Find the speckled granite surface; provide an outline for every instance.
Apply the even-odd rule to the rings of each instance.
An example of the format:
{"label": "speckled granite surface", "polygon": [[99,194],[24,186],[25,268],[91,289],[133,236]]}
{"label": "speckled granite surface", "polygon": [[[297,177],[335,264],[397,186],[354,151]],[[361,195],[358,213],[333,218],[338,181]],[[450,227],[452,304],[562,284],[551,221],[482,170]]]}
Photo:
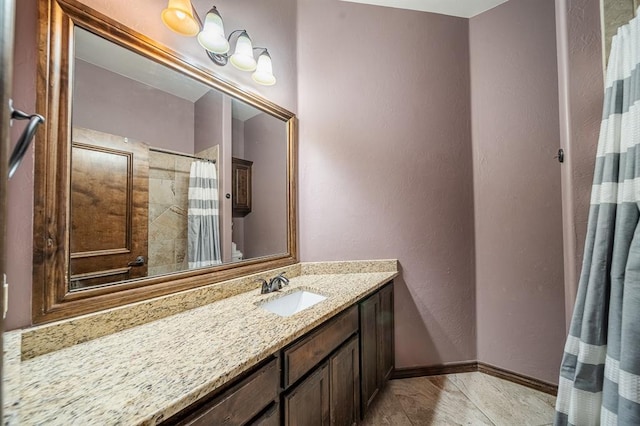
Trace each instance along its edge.
{"label": "speckled granite surface", "polygon": [[300,275],[300,264],[250,275],[240,278],[185,291],[124,306],[31,328],[23,331],[22,336],[22,359],[28,359],[104,336],[147,323],[233,296],[259,287],[258,279],[268,279],[281,272],[285,272],[287,277],[291,278]]}
{"label": "speckled granite surface", "polygon": [[316,262],[307,262],[299,264],[301,269],[299,275],[336,274],[361,273],[397,271],[398,263],[394,258],[387,260],[372,260],[350,261]]}
{"label": "speckled granite surface", "polygon": [[[302,286],[328,296],[327,300],[290,317],[282,318],[263,309],[258,305],[274,295],[260,295],[256,289],[177,314],[29,359],[20,362],[20,332],[5,333],[4,410],[4,424],[16,425],[45,424],[51,425],[90,424],[136,424],[151,425],[169,417],[227,382],[397,276],[395,260],[393,271],[358,273],[308,274],[294,277],[284,294]],[[333,263],[327,263],[328,271],[341,270]]]}

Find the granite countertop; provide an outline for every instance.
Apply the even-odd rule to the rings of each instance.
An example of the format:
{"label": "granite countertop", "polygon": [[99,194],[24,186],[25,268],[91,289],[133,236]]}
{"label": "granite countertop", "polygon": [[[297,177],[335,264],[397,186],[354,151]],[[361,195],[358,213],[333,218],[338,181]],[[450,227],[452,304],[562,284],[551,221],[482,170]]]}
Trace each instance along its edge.
{"label": "granite countertop", "polygon": [[327,300],[289,317],[281,317],[262,308],[258,305],[279,295],[273,293],[262,296],[256,289],[142,325],[29,359],[21,361],[19,332],[5,333],[5,353],[4,390],[5,424],[102,424],[151,425],[162,421],[226,383],[320,324],[374,291],[398,275],[397,271],[365,273],[331,273],[297,276],[279,293],[288,293],[301,287],[326,296]]}

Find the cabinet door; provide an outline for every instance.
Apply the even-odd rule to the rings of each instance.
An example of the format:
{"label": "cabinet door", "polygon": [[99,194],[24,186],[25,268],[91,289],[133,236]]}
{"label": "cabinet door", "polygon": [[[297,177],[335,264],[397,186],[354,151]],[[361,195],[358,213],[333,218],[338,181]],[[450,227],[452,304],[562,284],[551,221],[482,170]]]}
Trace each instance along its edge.
{"label": "cabinet door", "polygon": [[330,399],[329,376],[329,367],[326,363],[314,373],[301,383],[295,387],[293,391],[284,397],[285,413],[285,426],[313,426],[318,425],[322,426],[330,424]]}
{"label": "cabinet door", "polygon": [[379,332],[378,320],[380,309],[380,297],[378,292],[364,301],[360,303],[360,335],[361,365],[361,404],[362,416],[365,413],[378,392],[380,381],[381,364],[379,358],[379,347],[381,340]]}
{"label": "cabinet door", "polygon": [[232,157],[232,217],[243,217],[250,213],[252,208],[252,162],[250,161]]}
{"label": "cabinet door", "polygon": [[359,391],[360,383],[358,338],[355,336],[349,341],[331,357],[329,361],[331,376],[330,390],[331,422],[331,426],[348,426],[357,424],[359,417]]}
{"label": "cabinet door", "polygon": [[394,315],[393,284],[385,286],[380,292],[380,307],[379,326],[381,342],[380,345],[380,369],[381,367],[380,377],[383,383],[388,379],[394,367]]}

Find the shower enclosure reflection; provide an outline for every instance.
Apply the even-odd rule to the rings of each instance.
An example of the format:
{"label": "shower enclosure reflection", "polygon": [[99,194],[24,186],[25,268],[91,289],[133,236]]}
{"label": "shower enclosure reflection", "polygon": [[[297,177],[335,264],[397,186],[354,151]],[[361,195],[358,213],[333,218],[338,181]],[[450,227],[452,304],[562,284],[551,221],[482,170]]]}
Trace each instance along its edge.
{"label": "shower enclosure reflection", "polygon": [[[71,170],[70,290],[79,290],[144,277],[273,255],[287,253],[287,127],[285,122],[167,67],[76,27],[74,31],[75,45],[73,84]],[[231,207],[232,157],[252,162],[251,212],[242,217],[233,217]]]}

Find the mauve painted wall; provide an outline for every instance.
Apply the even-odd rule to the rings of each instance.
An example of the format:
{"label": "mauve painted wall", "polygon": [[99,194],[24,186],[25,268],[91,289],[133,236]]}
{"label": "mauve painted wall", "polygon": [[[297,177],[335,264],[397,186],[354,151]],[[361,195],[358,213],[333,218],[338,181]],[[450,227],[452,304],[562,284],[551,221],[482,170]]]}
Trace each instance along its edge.
{"label": "mauve painted wall", "polygon": [[468,19],[330,0],[299,0],[298,5],[298,67],[300,136],[299,223],[300,252],[302,261],[399,258],[402,274],[396,281],[396,367],[423,366],[476,359],[473,204],[468,47]]}
{"label": "mauve painted wall", "polygon": [[[33,245],[33,153],[32,146],[25,156],[20,167],[7,185],[7,199],[6,268],[9,285],[9,308],[5,322],[5,329],[10,330],[31,324],[32,249]],[[36,88],[36,68],[38,59],[37,42],[37,0],[21,0],[16,2],[14,65],[12,94],[15,107],[29,113],[35,110]],[[11,143],[15,144],[24,128],[24,123],[15,123],[11,131]],[[41,128],[38,132],[43,133]]]}
{"label": "mauve painted wall", "polygon": [[[242,26],[248,29],[256,45],[268,46],[274,62],[274,69],[278,82],[274,87],[258,86],[251,80],[250,73],[243,73],[230,66],[222,68],[210,63],[195,39],[182,37],[165,28],[159,17],[165,2],[132,2],[128,0],[83,0],[85,4],[164,44],[177,51],[199,66],[206,68],[222,78],[244,89],[258,94],[293,111],[297,112],[296,33],[296,0],[271,0],[267,2],[256,2],[248,0],[220,0],[216,3],[225,20],[225,27],[229,30]],[[10,182],[7,189],[7,275],[10,283],[9,298],[9,310],[5,323],[5,329],[10,330],[31,325],[32,247],[33,231],[33,148],[31,148],[17,173]],[[21,0],[16,2],[16,24],[13,96],[15,106],[28,112],[34,111],[36,102],[37,32],[38,24],[37,0]],[[212,4],[204,0],[195,0],[196,8],[204,14]],[[12,141],[16,141],[23,127],[17,124],[12,131]],[[230,225],[223,229],[223,240],[230,239]],[[222,193],[229,192],[231,188],[223,188]],[[225,170],[221,168],[220,173],[225,174]]]}
{"label": "mauve painted wall", "polygon": [[470,51],[476,259],[476,285],[478,357],[480,361],[533,377],[556,383],[564,339],[564,305],[560,163],[553,158],[560,145],[558,113],[557,71],[555,45],[555,17],[553,0],[512,0],[469,20]]}
{"label": "mauve painted wall", "polygon": [[232,156],[239,158],[244,158],[244,122],[236,118],[232,118]]}
{"label": "mauve painted wall", "polygon": [[[244,122],[235,118],[232,121],[232,157],[240,158],[244,158]],[[244,218],[240,217],[236,217],[232,219],[233,226],[232,233],[232,241],[235,242],[239,251],[243,252],[243,257],[246,258],[244,251]]]}
{"label": "mauve painted wall", "polygon": [[253,161],[252,170],[252,212],[245,216],[243,222],[243,236],[244,240],[243,253],[245,258],[251,258],[283,253],[287,252],[287,146],[287,129],[285,123],[265,113],[261,113],[249,119],[244,122],[244,159]]}
{"label": "mauve painted wall", "polygon": [[137,140],[156,147],[194,154],[194,104],[189,101],[151,87],[81,60],[76,60],[74,72],[74,103],[72,125],[78,126]]}
{"label": "mauve painted wall", "polygon": [[599,130],[601,121],[604,91],[603,86],[603,70],[600,7],[600,0],[556,0],[556,20],[559,86],[560,123],[562,147],[565,152],[565,162],[562,168],[565,295],[566,326],[568,330],[575,300],[582,263]]}
{"label": "mauve painted wall", "polygon": [[194,148],[193,153],[198,153],[204,151],[222,143],[223,134],[222,130],[223,100],[223,95],[215,90],[211,90],[195,102],[194,107],[194,115],[196,124],[194,134]]}

